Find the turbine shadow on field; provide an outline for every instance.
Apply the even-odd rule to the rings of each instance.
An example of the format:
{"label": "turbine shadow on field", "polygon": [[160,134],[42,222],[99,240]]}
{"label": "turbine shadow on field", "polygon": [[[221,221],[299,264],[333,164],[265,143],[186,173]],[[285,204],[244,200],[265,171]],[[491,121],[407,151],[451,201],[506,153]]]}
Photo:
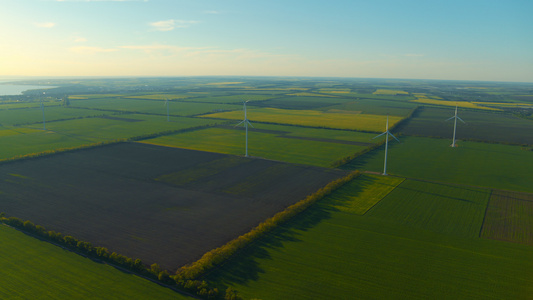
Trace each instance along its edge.
{"label": "turbine shadow on field", "polygon": [[[349,204],[341,197],[337,197],[337,191],[315,204],[286,223],[280,226],[265,236],[254,242],[219,268],[206,275],[206,279],[211,282],[217,282],[219,290],[224,290],[231,285],[247,285],[251,281],[256,281],[260,279],[261,274],[266,272],[261,265],[261,260],[272,260],[271,253],[278,252],[283,252],[288,243],[302,242],[301,236],[303,231],[307,231],[315,227],[320,223],[332,217],[332,213],[340,211],[337,207]],[[369,182],[363,182],[358,186],[362,187],[354,192],[354,196],[360,193]],[[374,181],[374,179],[360,177],[354,180]]]}

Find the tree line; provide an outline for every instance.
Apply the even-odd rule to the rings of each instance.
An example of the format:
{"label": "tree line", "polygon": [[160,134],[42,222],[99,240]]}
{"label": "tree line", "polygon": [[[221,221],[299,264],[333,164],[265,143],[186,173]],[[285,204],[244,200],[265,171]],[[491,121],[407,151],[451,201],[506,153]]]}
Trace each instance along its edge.
{"label": "tree line", "polygon": [[137,259],[130,258],[115,252],[110,252],[106,247],[95,247],[91,243],[79,240],[72,236],[49,230],[40,225],[36,225],[30,221],[24,221],[15,217],[5,217],[5,213],[0,213],[0,222],[64,247],[86,256],[96,258],[109,263],[129,270],[137,274],[156,280],[167,285],[174,286],[206,299],[215,299],[236,300],[241,299],[236,290],[231,287],[222,292],[217,288],[209,286],[207,282],[200,279],[204,274],[232,256],[238,251],[303,211],[341,186],[359,176],[360,171],[354,171],[343,177],[333,181],[317,191],[261,223],[249,232],[240,236],[224,245],[206,253],[197,261],[179,268],[174,276],[156,263],[148,265]]}

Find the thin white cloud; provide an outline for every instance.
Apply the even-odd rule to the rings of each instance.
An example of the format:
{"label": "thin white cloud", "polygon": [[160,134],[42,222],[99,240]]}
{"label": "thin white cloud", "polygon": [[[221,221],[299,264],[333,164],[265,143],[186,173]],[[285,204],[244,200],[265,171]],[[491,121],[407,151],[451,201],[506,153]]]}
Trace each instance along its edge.
{"label": "thin white cloud", "polygon": [[210,11],[205,11],[202,13],[209,14],[221,14],[222,12],[214,10],[208,10]]}
{"label": "thin white cloud", "polygon": [[55,26],[56,24],[52,22],[43,22],[39,23],[34,23],[34,25],[40,28],[51,28]]}
{"label": "thin white cloud", "polygon": [[181,20],[171,19],[170,20],[166,20],[149,23],[149,24],[154,30],[161,31],[169,31],[173,30],[177,28],[186,28],[194,24],[200,23],[197,21]]}
{"label": "thin white cloud", "polygon": [[74,40],[74,42],[79,43],[87,42],[87,39],[82,37],[75,37]]}
{"label": "thin white cloud", "polygon": [[87,54],[106,53],[118,51],[118,49],[110,48],[93,47],[85,46],[79,46],[77,47],[73,47],[69,48],[70,51],[79,54]]}

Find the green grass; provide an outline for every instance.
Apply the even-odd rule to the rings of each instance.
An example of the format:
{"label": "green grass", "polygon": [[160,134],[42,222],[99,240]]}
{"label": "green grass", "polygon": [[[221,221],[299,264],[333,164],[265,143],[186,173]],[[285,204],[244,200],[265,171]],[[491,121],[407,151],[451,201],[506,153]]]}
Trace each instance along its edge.
{"label": "green grass", "polygon": [[[332,202],[332,206],[339,210],[361,215],[365,214],[370,209],[375,205],[384,197],[396,188],[399,184],[403,182],[404,178],[391,177],[372,175],[363,175],[355,181],[352,181],[348,183],[335,192],[334,196],[329,197]],[[336,200],[339,203],[335,203]]]}
{"label": "green grass", "polygon": [[[480,202],[479,193],[461,192],[452,187],[434,190],[433,194],[427,193],[433,186],[414,183],[413,188],[419,188],[421,193],[413,203],[397,188],[364,215],[349,212],[352,202],[349,197],[345,199],[346,209],[339,209],[340,199],[349,193],[341,189],[308,210],[291,221],[255,243],[206,278],[222,288],[232,286],[246,299],[460,299],[529,299],[533,292],[533,252],[529,246],[464,236],[459,229],[460,224],[453,225],[452,234],[444,234],[435,218],[445,221],[446,216],[450,216],[448,223],[460,221],[468,222],[469,215],[456,210],[458,201],[447,197],[450,192],[459,192],[467,201]],[[410,212],[416,226],[407,224],[391,210],[392,206],[384,202],[397,202],[400,216]],[[363,186],[351,185],[352,193],[357,196],[374,187],[363,180]],[[420,205],[425,200],[433,204],[433,208],[439,208],[438,201],[446,203],[441,211],[427,211],[432,205]],[[424,230],[421,220],[428,213],[434,221],[424,222],[430,227]]]}
{"label": "green grass", "polygon": [[[407,177],[494,188],[529,192],[533,191],[533,172],[533,159],[531,159],[532,152],[523,150],[520,146],[471,142],[458,142],[459,147],[455,148],[450,147],[451,140],[414,137],[400,137],[401,143],[394,141],[389,144],[387,173]],[[342,168],[355,169],[383,172],[384,145],[377,151],[373,151],[357,158]]]}
{"label": "green grass", "polygon": [[[38,107],[34,108],[21,109],[9,110],[0,110],[0,124],[3,126],[8,126],[33,123],[41,123],[41,128],[42,126],[43,117],[42,110]],[[45,119],[47,122],[57,120],[91,116],[104,115],[105,112],[94,110],[77,109],[67,108],[59,106],[53,107],[45,107]]]}
{"label": "green grass", "polygon": [[134,275],[126,273],[106,264],[97,263],[89,259],[26,235],[14,229],[1,225],[0,230],[0,255],[2,259],[0,263],[0,274],[2,281],[0,288],[0,298],[5,299],[193,299]]}
{"label": "green grass", "polygon": [[432,183],[410,180],[405,180],[381,201],[377,204],[374,209],[368,212],[369,216],[395,222],[404,225],[446,234],[473,238],[478,237],[481,229],[486,208],[490,194],[490,190],[451,186],[438,183]]}
{"label": "green grass", "polygon": [[[249,146],[249,156],[260,157],[288,162],[327,167],[331,165],[334,161],[364,149],[364,146],[343,144],[301,139],[284,138],[275,134],[260,132],[249,132],[248,142]],[[229,129],[223,128],[211,128],[195,131],[160,137],[142,142],[159,145],[184,148],[188,149],[223,153],[227,154],[244,155],[245,151],[245,134],[244,130]],[[263,125],[255,125],[259,130]]]}
{"label": "green grass", "polygon": [[[203,125],[216,123],[216,122],[195,118],[172,117],[168,123],[166,116],[127,114],[129,115],[117,115],[116,117],[139,121],[135,122],[102,118],[89,118],[50,123],[46,125],[48,130],[57,134],[80,138],[95,138],[99,140],[105,140],[134,137],[154,133],[172,130],[176,130]],[[37,129],[37,124],[31,127]]]}
{"label": "green grass", "polygon": [[533,246],[533,194],[508,191],[495,190],[492,194],[486,213],[483,227],[482,236],[486,238],[515,242]]}
{"label": "green grass", "polygon": [[0,130],[0,159],[3,159],[62,148],[76,147],[81,145],[114,140],[117,139],[123,139],[165,131],[182,129],[209,124],[215,122],[209,120],[190,118],[181,118],[175,117],[171,118],[171,122],[166,122],[166,117],[160,116],[138,115],[129,114],[131,115],[120,115],[115,117],[126,118],[130,120],[141,120],[138,122],[134,122],[101,118],[86,118],[46,123],[47,131],[42,131],[42,124],[35,124],[22,127],[3,127],[7,129]]}

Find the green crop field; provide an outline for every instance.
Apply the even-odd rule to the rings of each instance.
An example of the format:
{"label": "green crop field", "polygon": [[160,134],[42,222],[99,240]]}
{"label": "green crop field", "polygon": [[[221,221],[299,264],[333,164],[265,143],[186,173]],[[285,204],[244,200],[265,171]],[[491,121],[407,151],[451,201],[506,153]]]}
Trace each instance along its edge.
{"label": "green crop field", "polygon": [[[206,278],[222,288],[232,286],[246,299],[420,299],[529,299],[533,292],[533,252],[529,246],[471,237],[474,227],[481,225],[479,215],[473,217],[476,221],[470,221],[468,212],[459,211],[465,207],[475,207],[476,213],[481,209],[486,193],[477,190],[471,191],[449,186],[436,189],[430,184],[405,181],[364,215],[349,212],[353,202],[351,198],[341,199],[351,194],[344,189],[338,190],[313,207],[252,245],[218,269],[210,273]],[[360,195],[375,188],[363,177],[362,185],[350,184],[347,188]],[[477,226],[467,225],[467,229],[459,229],[460,225],[474,222]],[[457,193],[462,200],[450,198],[450,193]],[[405,196],[416,195],[416,199],[411,201]],[[399,217],[395,215],[394,207],[398,210]],[[345,203],[345,209],[338,208]],[[377,179],[376,184],[384,184]]]}
{"label": "green crop field", "polygon": [[217,96],[212,93],[206,93],[206,95],[198,94],[192,94],[196,98],[183,99],[184,101],[213,103],[228,104],[242,104],[243,101],[250,101],[252,102],[265,100],[278,96],[270,95],[260,95],[250,94],[244,91],[243,94],[226,96]]}
{"label": "green crop field", "polygon": [[385,198],[376,205],[374,209],[368,212],[369,216],[430,231],[471,238],[478,237],[481,229],[486,208],[490,194],[490,190],[467,187],[459,187],[442,184],[410,180],[406,180],[398,186]]}
{"label": "green crop field", "polygon": [[337,110],[352,111],[361,112],[362,114],[389,115],[395,116],[406,117],[417,105],[408,102],[404,102],[400,101],[359,99],[360,100],[345,103],[337,105],[324,107],[320,109],[324,111],[331,110]]}
{"label": "green crop field", "polygon": [[[532,152],[518,146],[472,142],[459,142],[459,147],[454,148],[450,147],[451,140],[414,137],[405,137],[400,137],[401,143],[395,141],[389,142],[387,173],[407,177],[494,188],[529,192],[533,191],[533,172],[533,165]],[[379,172],[383,172],[384,146],[377,150],[357,158],[343,167],[347,169],[358,169]]]}
{"label": "green crop field", "polygon": [[339,210],[362,215],[364,214],[398,186],[404,180],[403,178],[379,176],[375,175],[362,175],[361,177],[348,183],[339,189],[330,197],[331,205]]}
{"label": "green crop field", "polygon": [[483,227],[482,236],[486,238],[522,243],[533,246],[533,194],[508,191],[494,190],[487,210]]}
{"label": "green crop field", "polygon": [[[42,125],[43,119],[43,115],[42,110],[38,107],[33,108],[10,110],[0,110],[0,124],[3,126],[8,126],[25,124],[38,123]],[[104,115],[105,113],[101,111],[93,110],[77,109],[67,108],[59,106],[53,107],[44,107],[45,119],[47,122],[57,120],[83,117]]]}
{"label": "green crop field", "polygon": [[[525,134],[533,131],[533,121],[521,118],[508,114],[484,112],[459,109],[458,114],[466,123],[466,125],[458,121],[456,139],[473,139],[478,140],[533,145],[533,134]],[[424,136],[452,138],[454,124],[453,120],[445,121],[447,119],[454,116],[454,108],[445,109],[441,108],[432,108],[426,107],[421,109],[401,128],[396,128],[401,132],[408,135],[417,135]]]}
{"label": "green crop field", "polygon": [[323,107],[328,106],[344,103],[351,100],[344,98],[330,96],[326,97],[318,95],[314,96],[297,96],[276,98],[271,100],[254,103],[249,104],[252,106],[266,107],[284,109],[291,109],[312,110]]}
{"label": "green crop field", "polygon": [[[307,126],[346,129],[380,132],[385,129],[386,116],[382,115],[371,115],[340,111],[336,112],[324,112],[309,110],[293,110],[270,108],[261,108],[259,109],[248,109],[248,116],[251,121],[266,122]],[[230,112],[214,113],[202,117],[228,119],[235,120],[239,120],[243,118],[243,111],[234,111]],[[403,118],[394,116],[390,116],[389,121],[390,127]]]}
{"label": "green crop field", "polygon": [[[125,98],[105,98],[103,99],[77,100],[71,100],[71,107],[89,108],[103,110],[129,112],[146,113],[167,115],[166,105],[164,100],[145,100]],[[196,103],[170,100],[169,103],[169,112],[171,115],[186,116],[221,111],[241,110],[243,106],[237,105],[210,103]]]}
{"label": "green crop field", "polygon": [[60,248],[49,243],[38,240],[6,226],[0,224],[0,258],[0,276],[2,280],[0,287],[0,298],[5,299],[195,299],[185,296],[142,278],[119,270],[109,265],[95,262],[89,259]]}
{"label": "green crop field", "polygon": [[[326,132],[317,132],[313,135],[310,130],[306,130],[307,136],[297,136],[299,131],[296,131],[295,135],[284,135],[283,131],[275,132],[275,130],[293,130],[292,126],[263,126],[263,124],[256,124],[254,129],[249,130],[248,144],[250,156],[303,164],[327,167],[337,160],[350,155],[366,148],[371,140],[366,137],[370,134],[364,134],[363,142],[350,142],[350,139],[362,139],[360,134],[351,132],[351,136],[360,136],[356,138],[347,138],[345,132],[334,131],[328,140],[320,136],[327,136]],[[212,128],[158,137],[142,142],[158,145],[238,155],[245,155],[245,132],[242,128],[228,127],[226,128]],[[335,137],[335,133],[342,137],[338,140],[330,139]]]}
{"label": "green crop field", "polygon": [[211,120],[192,118],[184,118],[172,117],[170,122],[166,122],[166,117],[159,116],[129,114],[92,118],[85,118],[52,122],[46,124],[47,131],[42,130],[42,123],[38,123],[24,127],[5,127],[0,132],[0,159],[4,159],[63,148],[69,148],[99,142],[103,142],[118,139],[125,139],[165,131],[176,130],[216,123]]}

